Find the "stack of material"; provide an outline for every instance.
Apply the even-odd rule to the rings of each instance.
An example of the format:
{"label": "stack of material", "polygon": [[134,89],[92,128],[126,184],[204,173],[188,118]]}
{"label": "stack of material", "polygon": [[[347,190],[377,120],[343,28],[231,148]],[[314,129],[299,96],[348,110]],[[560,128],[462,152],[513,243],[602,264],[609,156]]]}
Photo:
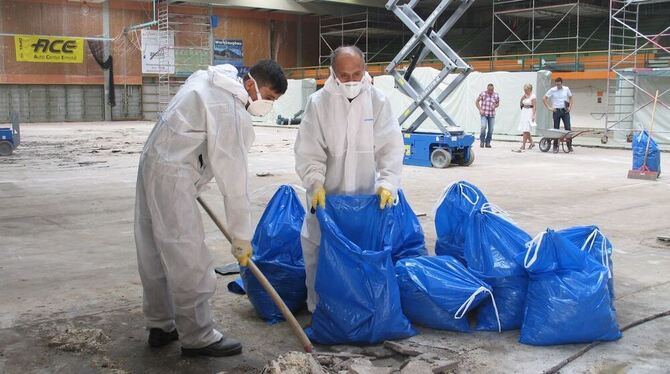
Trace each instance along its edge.
{"label": "stack of material", "polygon": [[621,337],[608,286],[608,269],[586,251],[581,250],[559,233],[549,229],[537,235],[529,245],[523,264],[530,274],[530,280],[523,324],[521,330],[520,342],[533,345],[545,345],[579,343],[616,340]]}
{"label": "stack of material", "polygon": [[[300,240],[300,232],[306,212],[292,187],[285,185],[279,188],[270,201],[259,222],[252,240],[253,254],[253,261],[267,278],[290,310],[295,313],[305,305],[307,292],[305,282],[305,269]],[[244,287],[240,292],[245,291],[257,314],[262,319],[272,324],[285,320],[283,316],[270,297],[248,268],[241,267],[241,275]],[[229,289],[236,289],[237,282],[230,282]]]}
{"label": "stack of material", "polygon": [[416,332],[402,312],[399,291],[392,260],[394,249],[403,245],[393,241],[415,235],[396,235],[396,231],[405,228],[398,226],[393,209],[380,209],[378,196],[328,196],[325,209],[316,209],[321,231],[321,242],[315,289],[320,298],[312,317],[312,326],[306,329],[308,336],[319,344],[371,344],[414,336]]}

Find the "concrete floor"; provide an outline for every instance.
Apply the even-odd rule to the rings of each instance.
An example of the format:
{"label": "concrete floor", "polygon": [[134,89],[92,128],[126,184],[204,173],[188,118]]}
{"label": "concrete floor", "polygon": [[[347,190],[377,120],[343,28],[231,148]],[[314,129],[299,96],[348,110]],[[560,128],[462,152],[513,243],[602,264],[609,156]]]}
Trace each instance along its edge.
{"label": "concrete floor", "polygon": [[[141,286],[137,272],[133,234],[133,212],[136,169],[139,153],[152,125],[145,122],[23,125],[23,144],[12,157],[0,158],[0,309],[0,373],[132,372],[137,373],[217,372],[255,372],[276,355],[299,348],[285,324],[268,326],[256,318],[248,299],[228,293],[225,286],[233,277],[219,277],[219,290],[211,301],[216,319],[224,331],[245,341],[245,354],[230,359],[181,359],[178,343],[158,351],[147,348],[141,310]],[[581,224],[597,224],[614,244],[618,319],[621,325],[670,308],[670,247],[655,240],[657,235],[670,235],[670,184],[666,176],[655,182],[625,179],[631,158],[630,151],[577,147],[574,154],[513,153],[509,151],[518,144],[493,141],[494,149],[477,150],[477,160],[471,168],[455,167],[444,170],[405,167],[402,184],[415,211],[429,213],[422,221],[431,251],[434,244],[432,208],[444,186],[463,178],[478,185],[491,201],[503,207],[531,236],[547,227],[558,228]],[[518,332],[464,334],[424,330],[414,342],[460,351],[460,372],[542,372],[579,349],[579,345],[535,348],[517,343]],[[629,330],[620,341],[601,345],[568,366],[562,372],[615,373],[667,372],[670,349],[670,318],[662,318]],[[257,128],[257,138],[250,157],[251,189],[256,221],[278,184],[299,182],[293,170],[292,147],[295,129]],[[100,329],[107,338],[67,350],[56,348],[52,340],[79,328]],[[226,243],[205,215],[207,242],[219,264],[232,262]],[[220,213],[223,208],[214,185],[205,196]],[[664,170],[670,170],[667,154],[663,154]],[[260,172],[271,172],[272,176],[256,177]],[[303,314],[298,317],[304,324],[309,318]]]}

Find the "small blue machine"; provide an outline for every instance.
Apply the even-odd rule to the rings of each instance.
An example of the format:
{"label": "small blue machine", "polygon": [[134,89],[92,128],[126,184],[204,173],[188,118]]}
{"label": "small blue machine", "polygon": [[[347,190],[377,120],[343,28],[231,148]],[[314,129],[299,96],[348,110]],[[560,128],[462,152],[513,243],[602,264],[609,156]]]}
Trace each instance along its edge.
{"label": "small blue machine", "polygon": [[12,154],[15,148],[19,146],[20,142],[20,127],[17,113],[12,113],[11,117],[12,127],[10,128],[6,128],[0,127],[0,156],[8,156]]}
{"label": "small blue machine", "polygon": [[408,165],[429,167],[444,168],[453,163],[463,166],[469,166],[474,162],[475,158],[472,149],[472,145],[475,140],[474,135],[457,135],[434,133],[427,133],[416,132],[412,133],[404,133],[405,154],[404,159],[404,164]]}
{"label": "small blue machine", "polygon": [[[474,154],[472,146],[475,140],[473,135],[465,134],[462,128],[458,126],[442,105],[444,101],[465,79],[473,69],[453,49],[449,47],[443,38],[475,0],[458,0],[458,4],[439,30],[435,31],[435,22],[447,11],[451,0],[441,0],[435,5],[431,5],[433,12],[424,20],[414,10],[421,0],[415,0],[405,3],[398,0],[389,0],[386,5],[387,9],[395,14],[414,34],[384,70],[395,78],[396,88],[413,100],[406,110],[402,112],[398,119],[401,126],[409,121],[414,112],[420,108],[421,112],[404,131],[405,156],[404,161],[405,165],[445,168],[452,164],[468,166],[474,162]],[[425,86],[411,75],[416,66],[431,53],[444,64],[443,68],[435,78]],[[415,131],[429,119],[441,132],[433,133]],[[440,86],[450,73],[457,75],[450,83]],[[432,97],[437,88],[442,89],[438,96]],[[404,62],[409,59],[410,63],[405,69]]]}

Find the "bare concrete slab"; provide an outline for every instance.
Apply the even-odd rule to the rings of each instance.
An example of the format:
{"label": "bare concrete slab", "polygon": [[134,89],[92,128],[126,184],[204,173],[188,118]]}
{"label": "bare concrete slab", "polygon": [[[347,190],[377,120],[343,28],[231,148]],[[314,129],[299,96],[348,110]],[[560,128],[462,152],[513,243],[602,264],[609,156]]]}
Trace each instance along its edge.
{"label": "bare concrete slab", "polygon": [[[219,290],[212,300],[214,314],[222,330],[246,343],[243,356],[221,359],[182,359],[178,343],[156,351],[147,346],[141,311],[141,286],[137,272],[133,232],[134,189],[139,153],[152,125],[145,122],[30,124],[22,126],[22,145],[12,157],[0,158],[0,362],[0,373],[48,372],[109,373],[256,372],[279,355],[300,348],[285,324],[270,326],[257,319],[248,299],[227,293],[225,285],[235,276],[219,277]],[[494,141],[492,149],[475,149],[478,158],[472,167],[453,167],[444,170],[406,167],[403,173],[403,187],[415,211],[428,213],[421,219],[431,251],[435,240],[432,209],[445,185],[464,178],[480,187],[490,200],[503,208],[532,235],[547,227],[560,228],[581,224],[597,224],[615,245],[614,260],[618,318],[621,325],[670,308],[670,246],[655,238],[670,235],[670,184],[663,173],[656,182],[625,179],[631,163],[631,151],[576,147],[574,154],[514,153],[509,151],[518,144]],[[576,351],[582,346],[531,347],[518,344],[518,332],[464,334],[421,329],[421,334],[410,341],[432,352],[458,352],[458,372],[473,373],[542,372]],[[620,341],[600,345],[565,368],[562,372],[666,373],[670,347],[670,318],[662,318],[628,330]],[[299,183],[293,169],[292,148],[296,129],[257,128],[257,138],[250,157],[250,187],[256,221],[279,183]],[[224,239],[204,214],[208,243],[218,264],[233,262]],[[86,334],[69,350],[51,342],[66,331]],[[215,185],[204,196],[220,213],[224,209]],[[670,170],[667,154],[663,154],[663,170]],[[297,316],[303,325],[310,318],[304,313]]]}

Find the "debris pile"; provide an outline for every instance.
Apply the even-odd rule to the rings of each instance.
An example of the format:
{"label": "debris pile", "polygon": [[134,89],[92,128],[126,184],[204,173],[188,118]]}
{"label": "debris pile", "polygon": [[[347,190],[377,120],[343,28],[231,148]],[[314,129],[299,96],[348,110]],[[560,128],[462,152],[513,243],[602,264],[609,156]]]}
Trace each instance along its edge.
{"label": "debris pile", "polygon": [[48,344],[51,347],[70,352],[81,352],[94,353],[102,351],[103,346],[111,340],[101,329],[89,328],[77,328],[69,326],[64,328],[58,328],[55,332],[44,334],[51,337]]}

